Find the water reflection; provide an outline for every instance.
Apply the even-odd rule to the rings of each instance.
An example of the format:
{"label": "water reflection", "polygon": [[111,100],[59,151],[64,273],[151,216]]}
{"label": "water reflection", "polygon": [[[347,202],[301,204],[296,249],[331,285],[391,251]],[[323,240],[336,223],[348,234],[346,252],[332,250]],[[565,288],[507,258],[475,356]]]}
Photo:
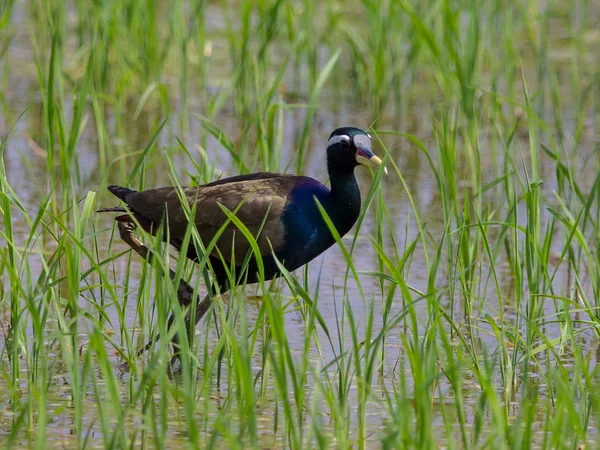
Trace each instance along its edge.
{"label": "water reflection", "polygon": [[[165,153],[169,155],[179,176],[187,180],[192,167],[176,140],[178,136],[201,164],[196,145],[205,145],[209,161],[217,166],[217,174],[231,175],[236,172],[231,157],[212,137],[208,136],[194,115],[206,114],[204,106],[191,99],[187,113],[191,120],[183,126],[179,123],[181,103],[177,98],[177,89],[173,89],[168,112],[158,101],[139,110],[139,97],[126,97],[122,103],[114,104],[107,100],[101,109],[102,122],[108,126],[102,131],[91,112],[76,151],[80,177],[75,194],[79,199],[89,191],[98,191],[98,205],[114,204],[114,198],[100,187],[110,183],[123,183],[165,116],[170,115],[167,126],[145,161],[144,187],[172,185]],[[35,72],[23,60],[32,57],[28,42],[21,36],[9,48],[16,67],[27,66],[27,71],[10,71],[5,98],[9,114],[0,115],[0,135],[5,135],[14,120],[23,112],[8,142],[4,157],[8,181],[32,216],[53,185],[48,173],[47,149],[44,145],[46,125]],[[426,258],[433,256],[445,231],[440,188],[428,160],[417,146],[404,137],[382,134],[382,138],[403,178],[427,235],[428,252],[418,244],[406,275],[411,287],[426,292],[430,281]],[[334,128],[345,125],[368,126],[373,119],[360,103],[325,91],[322,104],[312,124],[308,149],[304,156],[303,173],[326,182],[327,176],[324,160],[327,137]],[[320,278],[319,309],[330,331],[336,330],[336,318],[341,315],[347,264],[339,248],[335,247],[309,264],[311,292],[315,292]],[[391,255],[394,250],[390,236],[394,237],[398,249],[406,249],[419,236],[412,203],[401,181],[390,168],[391,175],[382,181],[383,196],[390,216],[389,229],[384,230],[384,247]],[[381,116],[376,123],[377,130],[400,130],[418,137],[433,156],[437,143],[427,99],[400,115]],[[520,289],[507,262],[499,260],[496,265],[505,311],[494,310],[498,302],[492,280],[475,290],[486,298],[474,298],[474,309],[481,308],[492,317],[515,315],[516,306],[515,290]],[[456,292],[454,299],[442,295],[440,300],[479,354],[485,347],[490,354],[498,351],[496,335],[483,319],[470,326],[461,294]],[[296,167],[298,146],[306,112],[301,108],[290,108],[284,113],[283,148],[280,170],[291,172]],[[377,253],[369,238],[378,234],[374,206],[367,216],[356,245],[354,260],[358,271],[373,271],[379,265]],[[248,163],[255,161],[255,136],[243,134],[244,128],[232,105],[227,104],[215,120],[238,148],[248,144]],[[399,361],[406,358],[399,333],[411,332],[403,322],[398,332],[388,335],[384,357],[387,374],[377,381],[382,389],[393,383]],[[496,168],[505,162],[489,150],[498,145],[492,124],[488,130],[479,130],[484,184],[494,181]],[[367,301],[374,299],[376,330],[382,327],[383,303],[379,279],[364,274],[360,279]],[[291,342],[296,343],[294,358],[301,355],[305,324],[299,313],[286,315],[286,330]],[[50,391],[50,409],[62,407],[69,391],[66,375],[55,379]],[[362,319],[367,316],[369,304],[365,305],[354,280],[349,279],[347,295],[355,316]],[[462,203],[464,194],[473,200],[474,194],[468,183],[472,176],[467,160],[460,160],[454,174],[465,186],[458,199]],[[100,248],[108,248],[111,237],[112,217],[103,215],[96,217]],[[67,409],[53,425],[57,437],[74,434],[74,415]],[[463,387],[468,417],[475,416],[480,387],[474,382]],[[494,211],[493,220],[502,220],[507,200],[492,190],[483,199]],[[547,195],[559,187],[554,174],[556,167],[549,159],[542,159],[541,167],[547,181],[543,189]],[[572,285],[572,269],[565,263],[554,278],[559,294]],[[13,227],[20,244],[25,245],[30,230],[22,215],[15,211]],[[117,286],[122,286],[129,259],[124,257],[109,266]],[[94,392],[89,390],[85,399],[86,416],[84,426],[92,426],[96,409]],[[368,418],[374,429],[382,428],[383,406],[371,403]],[[337,351],[324,344],[321,355],[313,348],[310,356],[313,361],[332,361]],[[200,339],[207,339],[211,351],[218,339],[214,327],[202,324]],[[258,413],[266,428],[272,423],[273,404],[266,402]],[[358,169],[357,173],[364,198],[371,183],[370,172]],[[39,255],[32,253],[28,260],[34,278],[41,275],[42,266]],[[416,304],[421,327],[426,327],[429,313],[427,301]],[[125,325],[128,329],[138,325],[134,302],[130,300]],[[527,126],[523,124],[517,130],[518,148],[528,148]],[[251,326],[256,321],[260,304],[248,301],[246,308]],[[580,146],[593,148],[594,136],[591,126],[581,137]],[[582,183],[589,187],[595,175],[582,166]],[[437,275],[438,285],[448,284],[449,275],[443,267]],[[259,345],[254,355],[255,373],[261,366],[261,342],[258,338]],[[483,249],[479,249],[482,274],[490,271]],[[400,312],[405,301],[397,291],[392,309]],[[131,274],[139,273],[142,264],[135,256],[131,261]],[[53,370],[58,374],[67,374],[58,356]],[[120,323],[115,308],[106,310],[114,324]],[[118,374],[125,387],[129,381],[129,374],[124,370]],[[124,243],[116,242],[110,250],[115,253],[125,249]],[[555,314],[555,307],[549,300],[545,305],[546,314]],[[597,361],[599,348],[596,343],[590,350],[591,358]],[[306,100],[296,98],[299,93],[286,93],[288,102]],[[558,336],[558,330],[548,325],[547,335],[551,338]],[[217,411],[225,398],[216,395],[213,400]],[[63,113],[68,120],[72,114],[72,99]],[[491,227],[488,236],[495,240],[500,232]],[[290,293],[281,280],[278,285],[285,297]],[[532,365],[530,375],[533,380],[540,368]],[[46,242],[49,253],[55,250],[56,242]],[[593,343],[591,332],[578,337]],[[545,224],[551,217],[547,211],[541,211]],[[135,289],[139,280],[134,276],[129,289]],[[344,346],[351,347],[351,338],[347,332]],[[525,216],[521,210],[518,221],[525,226]],[[81,306],[93,312],[88,303],[82,300]],[[219,86],[211,85],[207,92],[216,92]],[[102,291],[95,287],[93,295],[101,297]],[[565,353],[561,356],[566,362],[573,357]],[[195,93],[197,87],[192,83],[188,92]],[[365,325],[361,319],[358,324],[361,334]],[[101,437],[95,427],[91,437]],[[583,274],[588,290],[589,274]],[[343,241],[350,246],[352,235]],[[442,385],[441,390],[449,391],[449,385]],[[113,355],[115,367],[121,362]],[[351,391],[351,404],[357,392]]]}

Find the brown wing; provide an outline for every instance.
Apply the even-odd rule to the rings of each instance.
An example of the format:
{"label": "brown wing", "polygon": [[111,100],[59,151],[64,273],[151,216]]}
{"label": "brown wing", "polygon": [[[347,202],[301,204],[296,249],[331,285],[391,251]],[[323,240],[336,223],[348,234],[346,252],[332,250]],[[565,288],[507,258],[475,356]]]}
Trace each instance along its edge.
{"label": "brown wing", "polygon": [[[262,255],[270,254],[272,247],[276,252],[284,245],[284,230],[281,218],[288,196],[296,181],[297,177],[289,175],[280,175],[266,178],[243,179],[236,177],[227,182],[183,189],[183,193],[191,209],[196,202],[195,224],[203,242],[207,247],[227,219],[227,215],[219,208],[219,204],[233,212],[237,210],[236,215],[255,237],[258,235],[257,242]],[[176,240],[184,237],[188,222],[177,191],[175,187],[165,187],[129,194],[126,199],[128,204],[135,212],[154,223],[159,225],[166,213],[171,238]],[[251,247],[239,229],[230,221],[217,241],[217,246],[224,258],[228,261],[235,255],[236,264],[240,264]],[[218,252],[214,250],[213,255],[217,256]]]}

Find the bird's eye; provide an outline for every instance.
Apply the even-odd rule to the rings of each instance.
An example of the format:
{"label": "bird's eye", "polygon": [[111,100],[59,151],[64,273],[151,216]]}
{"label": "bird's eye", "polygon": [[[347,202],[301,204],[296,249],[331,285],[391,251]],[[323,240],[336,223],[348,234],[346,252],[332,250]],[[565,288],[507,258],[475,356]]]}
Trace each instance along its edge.
{"label": "bird's eye", "polygon": [[349,141],[345,140],[341,140],[340,143],[340,145],[341,149],[346,150],[350,148],[350,144]]}

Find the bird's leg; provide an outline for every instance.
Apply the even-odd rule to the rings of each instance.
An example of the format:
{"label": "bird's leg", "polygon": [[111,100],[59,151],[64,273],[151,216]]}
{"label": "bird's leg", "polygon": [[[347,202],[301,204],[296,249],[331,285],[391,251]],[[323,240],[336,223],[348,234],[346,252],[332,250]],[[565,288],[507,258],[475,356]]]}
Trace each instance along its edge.
{"label": "bird's leg", "polygon": [[[212,303],[213,292],[213,288],[210,288],[206,296],[200,301],[198,300],[196,305],[195,316],[193,325],[191,319],[191,309],[187,311],[185,318],[185,329],[189,331],[195,329],[196,325],[206,313],[209,309]],[[179,335],[176,333],[173,337],[172,342],[174,346],[175,353],[171,361],[171,368],[176,367],[177,361],[182,362],[181,359],[180,344]],[[175,313],[173,312],[170,317],[168,323],[169,329],[175,318]]]}
{"label": "bird's leg", "polygon": [[[151,265],[154,254],[132,233],[137,226],[132,222],[118,222],[118,227],[121,239],[125,242],[137,253]],[[177,296],[180,306],[184,309],[192,305],[194,298],[194,290],[185,280],[181,279],[177,289]],[[211,287],[208,294],[200,301],[199,296],[196,296],[196,307],[194,323],[194,328],[208,310],[212,302],[212,296],[215,288]],[[160,339],[159,334],[149,341],[142,349],[138,351],[138,357],[150,348],[154,343]],[[179,337],[177,333],[173,337],[172,342],[175,348],[175,354],[174,359],[179,359]],[[185,321],[186,329],[190,331],[191,323],[191,311],[187,311]],[[172,313],[168,320],[167,329],[170,329],[175,319],[174,313]],[[173,270],[169,268],[170,279],[175,280],[175,274]]]}
{"label": "bird's leg", "polygon": [[[210,308],[214,297],[220,290],[221,294],[227,290],[226,283],[217,280],[208,287],[208,292],[202,300],[196,302],[194,321],[192,322],[191,317],[192,309],[188,309],[185,318],[185,329],[189,331],[193,331],[198,323]],[[175,349],[175,353],[171,360],[171,368],[174,372],[178,366],[176,365],[182,363],[180,351],[179,334],[174,334],[172,341]],[[169,319],[169,328],[175,319],[175,313],[172,313]],[[190,334],[190,347],[192,337]],[[184,306],[191,306],[191,303]]]}
{"label": "bird's leg", "polygon": [[[121,239],[126,243],[137,253],[151,265],[155,255],[133,234],[133,232],[137,226],[132,222],[118,222],[118,227]],[[193,289],[185,280],[181,279],[177,289],[177,296],[179,304],[184,308],[192,303],[193,295]],[[159,338],[158,334],[154,339],[150,339],[152,340],[138,352],[138,356],[150,348]],[[175,272],[171,269],[169,269],[169,273],[171,280],[175,280]],[[173,315],[169,320],[169,328],[173,320]]]}
{"label": "bird's leg", "polygon": [[[135,223],[129,222],[118,222],[118,226],[121,238],[137,253],[151,265],[154,257],[153,253],[149,250],[147,246],[142,243],[133,233],[136,227]],[[180,305],[186,306],[191,304],[193,297],[193,288],[182,278],[177,289],[177,295]],[[175,272],[171,269],[169,269],[170,279],[175,280]]]}

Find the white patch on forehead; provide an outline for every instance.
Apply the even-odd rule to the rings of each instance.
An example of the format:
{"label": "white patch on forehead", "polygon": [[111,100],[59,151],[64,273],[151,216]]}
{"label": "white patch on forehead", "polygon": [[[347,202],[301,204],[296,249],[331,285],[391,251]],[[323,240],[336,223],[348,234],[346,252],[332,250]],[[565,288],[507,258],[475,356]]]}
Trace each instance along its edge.
{"label": "white patch on forehead", "polygon": [[363,134],[356,134],[353,139],[354,143],[357,148],[362,146],[370,148],[371,146],[371,139],[369,135]]}
{"label": "white patch on forehead", "polygon": [[328,142],[328,147],[338,143],[342,141],[350,142],[350,137],[347,135],[335,135],[331,137]]}

